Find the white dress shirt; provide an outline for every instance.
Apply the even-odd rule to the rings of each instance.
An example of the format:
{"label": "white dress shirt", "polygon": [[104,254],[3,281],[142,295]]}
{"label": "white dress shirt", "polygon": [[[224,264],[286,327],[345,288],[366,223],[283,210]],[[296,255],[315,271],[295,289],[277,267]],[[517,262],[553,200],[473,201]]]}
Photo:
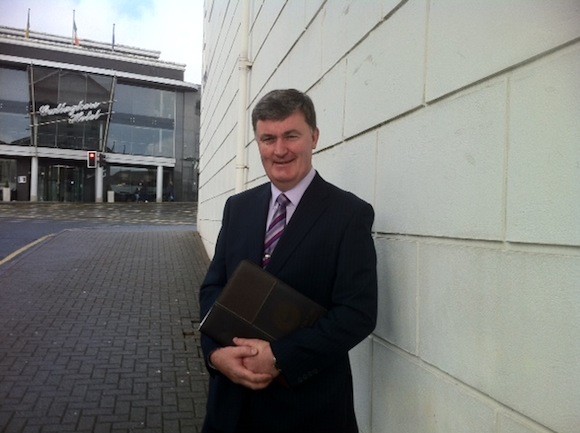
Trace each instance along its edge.
{"label": "white dress shirt", "polygon": [[[292,189],[285,192],[284,193],[290,201],[286,208],[286,224],[288,224],[298,205],[304,193],[316,175],[316,170],[312,167],[308,174]],[[278,197],[282,192],[271,182],[271,190],[272,192],[267,221],[265,231],[266,231],[269,226],[278,205],[276,201]]]}

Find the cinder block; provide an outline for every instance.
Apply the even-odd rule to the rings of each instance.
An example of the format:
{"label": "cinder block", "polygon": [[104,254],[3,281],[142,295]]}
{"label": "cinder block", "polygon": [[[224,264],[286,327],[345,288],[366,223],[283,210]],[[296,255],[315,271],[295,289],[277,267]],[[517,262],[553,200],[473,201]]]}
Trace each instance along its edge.
{"label": "cinder block", "polygon": [[305,92],[320,78],[322,71],[321,63],[322,59],[321,49],[321,44],[322,14],[318,14],[312,23],[306,28],[304,33],[299,38],[269,82],[273,88],[295,88]]}
{"label": "cinder block", "polygon": [[[248,171],[248,181],[254,181],[259,178],[263,178],[265,176],[265,172],[263,166],[259,152],[258,145],[254,140],[246,147],[247,153],[246,152],[247,157],[246,161],[249,168]],[[265,179],[258,183],[262,183],[268,179]]]}
{"label": "cinder block", "polygon": [[293,46],[301,36],[304,31],[304,25],[296,25],[297,21],[302,23],[304,19],[304,12],[303,3],[297,1],[293,2],[286,2],[276,18],[277,8],[283,3],[277,2],[264,2],[265,10],[268,4],[274,4],[270,15],[266,20],[267,25],[275,24],[271,29],[266,38],[261,46],[257,46],[252,36],[252,54],[253,62],[252,73],[250,77],[254,91],[255,92],[264,87],[268,79],[280,65],[282,61],[287,55]]}
{"label": "cinder block", "polygon": [[327,73],[312,89],[309,93],[316,107],[317,121],[320,131],[320,139],[316,151],[320,151],[328,147],[343,141],[344,112],[345,96],[345,81],[346,61],[342,61]]}
{"label": "cinder block", "polygon": [[325,0],[303,0],[303,4],[302,6],[304,14],[304,27],[307,27],[314,17],[318,15],[323,15],[319,13],[320,6],[325,3]]}
{"label": "cinder block", "polygon": [[320,152],[314,155],[313,162],[314,167],[319,170],[322,177],[335,184],[339,187],[352,192],[364,200],[372,204],[374,197],[374,175],[376,140],[376,132],[373,132],[360,136],[343,144],[337,146],[331,151]]}
{"label": "cinder block", "polygon": [[[257,1],[255,2],[250,2],[252,19],[251,28],[251,50],[254,56],[258,52],[260,48],[264,43],[267,36],[276,20],[276,19],[284,5],[285,2],[279,1]],[[238,4],[243,8],[243,1]],[[240,18],[242,11],[240,9]]]}
{"label": "cinder block", "polygon": [[344,128],[346,137],[356,134],[421,105],[423,101],[424,63],[426,12],[425,0],[407,2],[402,8],[377,28],[347,55],[347,63],[345,124]]}
{"label": "cinder block", "polygon": [[417,309],[417,243],[412,241],[383,238],[379,237],[375,242],[377,253],[379,284],[379,295],[378,318],[375,334],[410,353],[416,353]]}
{"label": "cinder block", "polygon": [[323,16],[322,49],[322,60],[323,70],[330,69],[337,62],[371,30],[382,18],[382,6],[380,1],[363,2],[356,0],[335,0],[326,3],[322,12]]}
{"label": "cinder block", "polygon": [[580,86],[577,79],[580,74],[580,43],[573,48],[554,55],[549,58],[518,71],[511,80],[510,111],[507,229],[507,240],[521,242],[572,245],[580,245],[580,121]]}
{"label": "cinder block", "polygon": [[377,213],[376,230],[380,232],[483,239],[502,239],[504,211],[503,207],[506,99],[505,81],[496,81],[473,91],[441,102],[380,128],[377,161]]}
{"label": "cinder block", "polygon": [[517,415],[512,413],[500,413],[498,416],[498,433],[553,433],[545,428],[537,424],[525,419],[522,417],[517,417]]}
{"label": "cinder block", "polygon": [[580,36],[580,3],[575,0],[563,0],[556,2],[548,0],[538,0],[531,2],[527,0],[506,1],[502,0],[490,0],[483,2],[456,0],[433,0],[430,4],[427,66],[426,99],[429,101],[482,79],[570,41]]}
{"label": "cinder block", "polygon": [[388,14],[392,13],[395,8],[400,4],[400,0],[380,0],[382,4],[382,16],[383,18],[387,16]]}
{"label": "cinder block", "polygon": [[373,348],[373,379],[372,422],[373,432],[437,433],[495,433],[495,411],[481,399],[477,398],[470,389],[449,379],[443,374],[428,370],[419,361],[395,351],[375,340]]}
{"label": "cinder block", "polygon": [[580,278],[580,257],[538,252],[505,251],[491,248],[424,243],[419,248],[419,356],[423,359],[511,408],[560,433],[574,433],[580,423],[580,414],[577,403],[580,399],[580,370],[576,367],[580,355],[580,325],[578,321],[578,282]]}

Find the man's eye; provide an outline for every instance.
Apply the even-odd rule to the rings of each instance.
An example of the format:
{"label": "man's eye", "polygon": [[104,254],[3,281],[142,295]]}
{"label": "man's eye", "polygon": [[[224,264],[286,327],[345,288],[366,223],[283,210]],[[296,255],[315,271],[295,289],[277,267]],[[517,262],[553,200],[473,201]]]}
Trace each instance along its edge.
{"label": "man's eye", "polygon": [[274,142],[274,138],[272,137],[265,137],[261,140],[263,143],[270,144]]}

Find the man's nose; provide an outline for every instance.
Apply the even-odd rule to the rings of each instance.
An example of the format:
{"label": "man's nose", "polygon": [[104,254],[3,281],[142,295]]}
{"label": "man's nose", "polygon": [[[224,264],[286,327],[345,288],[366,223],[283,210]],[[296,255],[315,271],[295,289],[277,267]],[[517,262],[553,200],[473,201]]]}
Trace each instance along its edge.
{"label": "man's nose", "polygon": [[287,153],[287,146],[283,137],[276,139],[276,141],[274,144],[274,154],[279,156],[284,154]]}

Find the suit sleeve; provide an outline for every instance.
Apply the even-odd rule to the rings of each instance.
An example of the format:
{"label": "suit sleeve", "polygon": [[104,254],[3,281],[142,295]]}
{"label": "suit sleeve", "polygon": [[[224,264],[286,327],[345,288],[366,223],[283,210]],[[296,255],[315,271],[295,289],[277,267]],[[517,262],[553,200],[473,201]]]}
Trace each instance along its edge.
{"label": "suit sleeve", "polygon": [[[230,201],[229,198],[224,207],[224,211],[222,220],[222,224],[216,244],[214,256],[211,262],[199,292],[200,310],[200,318],[203,319],[215,302],[221,292],[227,281],[227,273],[225,256],[230,212]],[[209,366],[209,357],[212,352],[221,347],[220,345],[208,336],[201,334],[201,346],[208,371],[212,374],[216,371]]]}
{"label": "suit sleeve", "polygon": [[371,232],[375,212],[368,203],[362,203],[350,216],[345,225],[338,247],[335,278],[330,283],[332,288],[331,307],[326,315],[318,321],[314,327],[300,330],[271,344],[286,381],[292,386],[298,385],[338,362],[343,362],[348,355],[348,351],[370,334],[375,329],[377,313],[377,287],[376,254]]}

